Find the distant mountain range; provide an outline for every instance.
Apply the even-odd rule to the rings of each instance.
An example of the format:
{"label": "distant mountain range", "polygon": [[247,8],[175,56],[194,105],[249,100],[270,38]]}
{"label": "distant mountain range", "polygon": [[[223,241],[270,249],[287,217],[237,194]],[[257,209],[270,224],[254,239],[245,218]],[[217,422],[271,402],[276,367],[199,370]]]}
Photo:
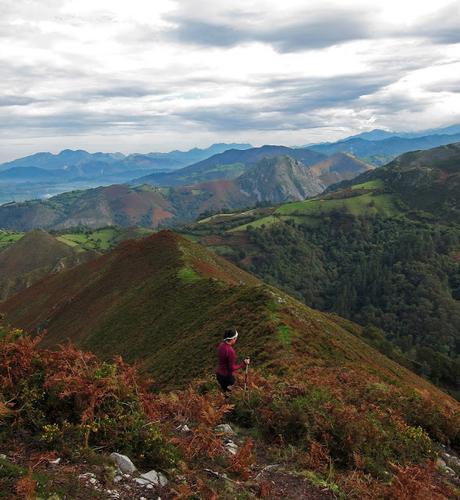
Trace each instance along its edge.
{"label": "distant mountain range", "polygon": [[47,197],[51,193],[59,193],[77,189],[87,188],[121,182],[126,182],[134,178],[142,176],[155,171],[171,171],[195,163],[215,154],[220,153],[230,148],[237,149],[251,148],[250,144],[220,144],[213,145],[205,149],[194,148],[188,151],[174,151],[167,153],[132,154],[127,156],[120,153],[91,153],[81,150],[64,150],[57,154],[47,153],[39,153],[12,161],[0,164],[0,203],[15,200],[21,200]]}
{"label": "distant mountain range", "polygon": [[[261,159],[288,156],[310,167],[326,162],[311,172],[317,178],[319,168],[323,170],[316,188],[312,179],[306,192],[317,194],[319,186],[325,187],[351,177],[346,171],[344,157],[338,157],[342,166],[327,174],[327,163],[335,164],[337,152],[353,156],[351,172],[357,174],[362,172],[355,170],[357,160],[364,165],[382,166],[405,152],[425,149],[460,141],[460,125],[420,132],[392,132],[378,129],[356,135],[334,143],[323,143],[300,148],[270,145],[254,148],[249,144],[215,144],[205,149],[194,148],[188,151],[173,151],[166,153],[133,154],[125,156],[120,153],[91,153],[81,150],[64,150],[58,154],[40,153],[0,165],[0,204],[14,201],[25,201],[35,199],[46,199],[62,193],[124,183],[134,186],[148,184],[158,187],[172,187],[189,186],[217,181],[233,181],[257,164]],[[252,195],[245,197],[235,191],[240,188],[232,183],[226,184],[234,192],[223,197],[236,200],[226,208],[236,208],[245,205],[253,205]],[[215,186],[211,186],[208,198],[214,200],[207,204],[220,210],[226,206],[216,201]],[[261,202],[288,201],[295,198],[289,196],[284,199],[271,196],[257,196]],[[305,186],[306,178],[300,182]],[[293,192],[292,186],[287,191]]]}
{"label": "distant mountain range", "polygon": [[155,152],[143,154],[134,153],[126,156],[120,153],[92,153],[82,150],[65,150],[57,154],[39,153],[0,165],[0,203],[50,197],[67,191],[105,186],[116,183],[128,183],[132,185],[148,184],[171,187],[188,185],[217,180],[234,179],[263,158],[286,155],[310,166],[337,153],[348,153],[367,164],[378,166],[384,165],[399,155],[408,151],[428,149],[460,140],[460,124],[447,127],[416,132],[395,132],[378,129],[360,134],[332,143],[316,144],[301,148],[267,145],[255,148],[248,144],[215,144],[205,149],[194,148],[188,151]]}
{"label": "distant mountain range", "polygon": [[460,124],[455,124],[450,126],[444,127],[427,129],[416,132],[392,131],[380,129],[374,129],[370,131],[361,133],[348,137],[347,139],[361,138],[367,140],[380,140],[397,136],[397,137],[412,138],[425,137],[431,135],[453,135],[460,134]]}
{"label": "distant mountain range", "polygon": [[[93,228],[110,225],[154,227],[171,226],[194,220],[202,214],[253,206],[262,203],[277,203],[304,199],[320,193],[333,182],[349,179],[372,168],[347,154],[338,154],[326,161],[322,160],[323,156],[309,151],[293,150],[306,161],[319,158],[321,161],[309,167],[302,162],[289,156],[268,156],[251,165],[243,166],[243,173],[235,178],[208,181],[190,185],[171,187],[156,187],[145,184],[138,186],[116,185],[66,193],[44,200],[37,200],[0,206],[0,228],[26,231],[37,228],[60,230],[78,226],[85,226]],[[215,163],[199,165],[199,178],[213,177],[215,170]],[[251,160],[259,156],[249,149]]]}
{"label": "distant mountain range", "polygon": [[[398,156],[409,151],[424,150],[460,141],[460,132],[451,135],[447,134],[438,134],[419,137],[406,137],[392,136],[386,137],[387,132],[375,131],[370,133],[346,139],[333,143],[326,143],[309,146],[310,149],[326,155],[330,155],[339,152],[347,152],[363,160],[376,166],[384,165]],[[373,137],[378,137],[378,139],[370,139]]]}
{"label": "distant mountain range", "polygon": [[182,167],[199,161],[229,149],[247,149],[253,147],[249,144],[219,143],[204,149],[194,148],[188,151],[181,151],[175,150],[168,153],[160,153],[156,152],[141,154],[137,153],[129,155],[125,155],[121,153],[92,153],[82,150],[64,150],[57,154],[42,152],[0,164],[0,171],[20,167],[33,167],[48,170],[67,170],[71,167],[90,165],[111,165],[116,164],[116,170],[136,169],[140,170],[157,169],[169,170]]}

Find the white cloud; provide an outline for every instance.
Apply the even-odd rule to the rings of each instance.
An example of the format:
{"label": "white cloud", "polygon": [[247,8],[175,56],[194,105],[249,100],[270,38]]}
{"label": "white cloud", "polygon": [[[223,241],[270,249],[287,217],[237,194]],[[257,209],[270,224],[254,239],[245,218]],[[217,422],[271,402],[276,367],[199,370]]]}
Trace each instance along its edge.
{"label": "white cloud", "polygon": [[203,145],[213,141],[240,140],[247,142],[296,144],[332,139],[373,127],[420,129],[460,121],[459,91],[460,21],[459,2],[422,0],[414,1],[388,0],[380,5],[369,0],[319,1],[289,0],[279,3],[266,0],[236,0],[226,3],[207,0],[61,0],[3,0],[0,28],[2,78],[0,82],[0,161],[39,150],[57,150],[68,147],[108,150],[146,151]]}

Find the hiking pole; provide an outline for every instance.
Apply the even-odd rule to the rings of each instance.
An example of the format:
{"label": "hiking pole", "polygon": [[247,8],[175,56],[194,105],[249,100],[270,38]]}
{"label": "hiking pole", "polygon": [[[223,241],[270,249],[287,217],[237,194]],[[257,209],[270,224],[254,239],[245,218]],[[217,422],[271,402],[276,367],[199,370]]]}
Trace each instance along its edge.
{"label": "hiking pole", "polygon": [[248,378],[249,364],[246,364],[245,371],[245,377],[244,388],[245,392],[247,390],[248,382]]}

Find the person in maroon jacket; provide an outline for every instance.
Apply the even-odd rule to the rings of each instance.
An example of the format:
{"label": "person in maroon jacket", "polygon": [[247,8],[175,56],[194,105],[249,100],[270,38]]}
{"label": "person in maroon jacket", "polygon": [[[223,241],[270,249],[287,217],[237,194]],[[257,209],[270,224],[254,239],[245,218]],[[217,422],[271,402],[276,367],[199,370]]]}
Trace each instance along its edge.
{"label": "person in maroon jacket", "polygon": [[224,394],[227,396],[230,391],[230,387],[234,385],[235,381],[234,373],[238,370],[250,363],[250,359],[246,358],[243,363],[239,364],[236,363],[236,354],[233,348],[238,338],[238,332],[234,329],[229,329],[224,332],[224,338],[218,347],[218,366],[216,376]]}

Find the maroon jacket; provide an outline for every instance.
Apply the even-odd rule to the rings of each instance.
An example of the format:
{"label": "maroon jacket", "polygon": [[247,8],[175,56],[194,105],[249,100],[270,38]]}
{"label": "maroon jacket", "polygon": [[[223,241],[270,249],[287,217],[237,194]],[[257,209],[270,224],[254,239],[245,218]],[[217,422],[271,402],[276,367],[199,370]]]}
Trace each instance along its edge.
{"label": "maroon jacket", "polygon": [[232,376],[234,372],[238,370],[244,366],[244,363],[236,364],[236,354],[234,350],[231,345],[224,341],[225,342],[221,342],[218,348],[218,366],[217,373],[223,376]]}

